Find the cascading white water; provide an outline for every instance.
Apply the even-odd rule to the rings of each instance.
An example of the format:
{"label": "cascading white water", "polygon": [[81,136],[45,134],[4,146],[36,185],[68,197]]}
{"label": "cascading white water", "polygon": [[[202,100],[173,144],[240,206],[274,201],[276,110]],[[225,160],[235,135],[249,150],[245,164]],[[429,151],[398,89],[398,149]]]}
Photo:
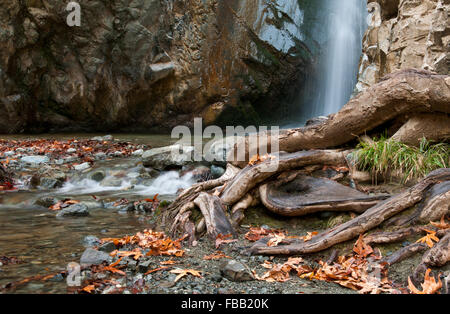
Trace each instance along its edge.
{"label": "cascading white water", "polygon": [[327,0],[325,8],[329,11],[327,25],[328,39],[323,49],[321,64],[321,76],[318,93],[313,114],[316,116],[321,115],[327,115],[339,111],[343,105],[347,103],[351,96],[357,80],[358,67],[359,61],[362,51],[362,39],[367,26],[366,21],[367,12],[365,0]]}

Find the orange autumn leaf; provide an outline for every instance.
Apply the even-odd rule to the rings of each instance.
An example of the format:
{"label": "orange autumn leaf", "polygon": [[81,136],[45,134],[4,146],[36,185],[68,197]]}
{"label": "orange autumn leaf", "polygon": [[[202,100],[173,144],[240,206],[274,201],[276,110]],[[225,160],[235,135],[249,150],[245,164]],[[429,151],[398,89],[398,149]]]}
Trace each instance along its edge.
{"label": "orange autumn leaf", "polygon": [[95,286],[93,285],[89,285],[85,287],[81,290],[86,292],[89,293],[93,293],[91,292],[95,290]]}
{"label": "orange autumn leaf", "polygon": [[109,265],[111,267],[115,267],[116,266],[120,263],[123,258],[124,257],[120,257],[117,261]]}
{"label": "orange autumn leaf", "polygon": [[365,258],[366,257],[374,252],[371,246],[364,242],[364,235],[361,234],[358,239],[353,248],[353,252],[354,252],[358,255]]}
{"label": "orange autumn leaf", "polygon": [[151,270],[148,271],[144,274],[145,276],[155,272],[167,269],[169,269],[169,267],[167,266],[163,266],[165,267],[161,267]]}
{"label": "orange autumn leaf", "polygon": [[314,231],[315,232],[307,232],[307,235],[303,237],[302,237],[304,241],[305,242],[310,241],[314,236],[318,235],[318,232]]}
{"label": "orange autumn leaf", "polygon": [[[182,257],[184,254],[184,250],[181,249],[181,242],[185,239],[187,235],[177,240],[173,240],[162,232],[158,232],[150,230],[144,230],[143,232],[139,232],[133,236],[126,236],[120,239],[116,238],[106,238],[102,239],[102,243],[109,242],[113,242],[117,248],[128,244],[135,244],[144,249],[150,249],[146,255],[147,256],[171,256]],[[138,254],[138,259],[140,256]],[[136,260],[136,254],[135,257]]]}
{"label": "orange autumn leaf", "polygon": [[237,239],[232,239],[232,234],[229,234],[225,235],[219,234],[216,238],[215,244],[217,250],[221,245],[230,243],[237,242]]}
{"label": "orange autumn leaf", "polygon": [[443,215],[440,221],[441,222],[430,222],[432,225],[440,229],[449,229],[450,227],[450,223],[445,222],[445,215]]}
{"label": "orange autumn leaf", "polygon": [[430,276],[431,269],[427,269],[424,279],[424,283],[421,284],[422,287],[422,291],[418,290],[414,285],[411,280],[409,276],[408,279],[408,287],[413,294],[437,294],[442,287],[442,283],[440,279],[439,278],[437,283],[435,279],[433,276]]}
{"label": "orange autumn leaf", "polygon": [[261,155],[257,154],[250,158],[249,163],[250,166],[254,166],[254,165],[258,164],[267,160],[271,160],[276,159],[276,157],[272,155],[266,154],[263,156],[259,156]]}
{"label": "orange autumn leaf", "polygon": [[286,237],[284,234],[274,234],[274,236],[267,242],[267,246],[272,247],[278,246]]}
{"label": "orange autumn leaf", "polygon": [[61,205],[64,204],[60,201],[55,204],[49,207],[50,210],[57,211],[62,209]]}
{"label": "orange autumn leaf", "polygon": [[246,239],[252,242],[255,242],[267,236],[282,235],[286,234],[285,233],[284,231],[276,229],[268,229],[260,227],[251,227],[249,231],[245,235],[245,239]]}
{"label": "orange autumn leaf", "polygon": [[117,273],[117,274],[125,276],[126,274],[126,273],[116,268],[109,266],[105,266],[103,269],[103,270],[108,271],[113,273]]}
{"label": "orange autumn leaf", "polygon": [[202,258],[205,260],[216,260],[224,258],[232,258],[229,256],[225,255],[225,253],[221,251],[219,251],[210,255],[206,255]]}
{"label": "orange autumn leaf", "polygon": [[310,272],[313,270],[306,265],[299,265],[304,262],[302,258],[289,258],[288,261],[282,264],[274,264],[270,262],[266,261],[260,265],[268,270],[263,276],[258,276],[255,271],[251,271],[257,280],[269,282],[285,282],[290,280],[290,271],[297,271],[297,277],[306,272]]}
{"label": "orange autumn leaf", "polygon": [[434,242],[439,242],[439,238],[437,236],[436,238],[436,233],[437,232],[426,229],[422,229],[427,232],[427,235],[423,237],[416,241],[416,243],[426,243],[431,249],[434,245]]}
{"label": "orange autumn leaf", "polygon": [[161,265],[172,265],[177,264],[177,262],[173,260],[170,260],[166,261],[160,262]]}
{"label": "orange autumn leaf", "polygon": [[190,274],[191,275],[199,278],[203,278],[200,273],[201,272],[196,270],[190,269],[175,269],[169,272],[177,275],[178,274],[174,281],[175,282],[179,281],[180,279]]}

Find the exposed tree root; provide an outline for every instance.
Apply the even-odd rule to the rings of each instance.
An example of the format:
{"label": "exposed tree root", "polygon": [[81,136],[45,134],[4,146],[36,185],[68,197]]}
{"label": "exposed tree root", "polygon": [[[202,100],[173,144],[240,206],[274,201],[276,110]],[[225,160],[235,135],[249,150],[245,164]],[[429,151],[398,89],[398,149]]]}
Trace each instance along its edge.
{"label": "exposed tree root", "polygon": [[422,260],[422,263],[430,267],[440,267],[446,265],[450,260],[450,230],[448,230],[443,238],[432,248],[425,254]]}
{"label": "exposed tree root", "polygon": [[380,201],[389,197],[388,195],[370,196],[351,188],[345,186],[328,179],[310,177],[302,175],[284,185],[280,185],[277,180],[260,186],[259,191],[262,202],[266,208],[275,213],[284,216],[300,216],[322,211],[351,211],[361,213],[380,202]]}
{"label": "exposed tree root", "polygon": [[219,234],[226,235],[231,234],[236,237],[236,233],[227,217],[225,213],[225,209],[222,204],[220,200],[217,196],[211,195],[203,191],[194,201],[195,205],[200,209],[205,219],[205,221],[207,232],[210,237],[215,240]]}
{"label": "exposed tree root", "polygon": [[364,239],[367,244],[384,244],[398,242],[404,240],[412,235],[422,232],[422,229],[419,227],[410,227],[391,232],[379,232],[370,234]]}
{"label": "exposed tree root", "polygon": [[411,225],[419,222],[427,224],[431,221],[436,221],[450,213],[450,181],[446,181],[435,185],[427,192],[426,196],[417,207],[417,209],[411,214],[405,217],[397,217],[390,220],[387,224],[389,226],[393,225],[398,226]]}
{"label": "exposed tree root", "polygon": [[[208,191],[225,184],[238,173],[239,169],[228,163],[226,171],[221,178],[196,184],[182,192],[177,198],[164,212],[161,216],[160,226],[169,230],[169,232],[173,237],[179,232],[185,232],[185,228],[184,226],[189,220],[190,213],[186,218],[186,212],[192,213],[191,212],[195,207],[194,200],[198,197],[201,192]],[[167,229],[166,226],[170,226]]]}
{"label": "exposed tree root", "polygon": [[418,146],[424,136],[427,140],[436,142],[443,141],[450,139],[450,116],[447,114],[420,114],[412,117],[392,136],[393,139],[408,145]]}
{"label": "exposed tree root", "polygon": [[421,263],[417,266],[413,272],[412,278],[413,282],[417,283],[421,282],[427,269],[430,267],[440,267],[446,265],[450,260],[450,230],[445,230],[445,233],[440,241],[431,249],[423,256]]}
{"label": "exposed tree root", "polygon": [[414,243],[399,250],[394,253],[388,257],[384,258],[381,262],[385,262],[390,266],[396,263],[398,263],[418,253],[426,251],[428,247],[426,244],[422,243]]}
{"label": "exposed tree root", "polygon": [[[229,157],[245,151],[245,160],[231,163],[244,169],[239,169],[229,164],[225,174],[219,179],[197,184],[181,193],[173,204],[162,214],[162,226],[169,225],[169,232],[173,236],[180,232],[189,234],[191,241],[206,231],[212,239],[221,234],[233,234],[244,217],[246,209],[260,201],[272,212],[285,216],[297,216],[322,211],[352,211],[362,215],[320,234],[305,242],[299,239],[285,239],[277,246],[267,246],[268,239],[258,240],[247,253],[269,255],[288,255],[314,253],[352,239],[378,226],[391,224],[407,227],[396,231],[375,233],[366,237],[367,243],[377,244],[401,241],[422,230],[410,224],[435,222],[450,211],[450,169],[440,169],[431,173],[423,180],[404,192],[387,199],[385,195],[371,196],[329,180],[306,177],[306,167],[341,166],[348,165],[350,171],[349,176],[352,187],[358,188],[358,181],[364,182],[371,179],[368,174],[358,172],[354,164],[347,159],[352,150],[324,150],[345,144],[379,127],[395,124],[390,130],[396,133],[393,138],[413,145],[424,136],[431,140],[449,138],[450,91],[450,77],[419,70],[405,70],[390,75],[354,98],[340,111],[322,123],[306,127],[282,131],[278,134],[262,133],[270,137],[263,143],[270,143],[271,136],[278,136],[280,156],[248,165],[248,160],[255,153],[265,151],[258,149],[262,142],[255,142],[246,137],[240,139]],[[445,237],[424,256],[424,260],[418,271],[430,265],[439,265],[448,262],[448,238],[441,229],[438,234]],[[423,244],[414,244],[400,250],[384,260],[390,265],[426,249]],[[414,213],[406,217],[395,217],[400,213],[416,205]],[[230,218],[226,213],[230,209]]]}
{"label": "exposed tree root", "polygon": [[240,171],[233,179],[229,181],[221,197],[223,203],[230,206],[234,204],[244,197],[249,191],[264,181],[279,173],[294,169],[311,165],[346,165],[345,155],[349,152],[333,150],[313,150],[311,151],[306,151],[289,154],[281,154],[278,160],[268,160],[252,166],[248,166]]}
{"label": "exposed tree root", "polygon": [[259,195],[258,190],[254,190],[256,191],[250,192],[232,207],[231,212],[231,217],[232,223],[235,228],[240,225],[245,216],[244,211],[245,213],[245,210],[252,206],[256,206],[259,202]]}
{"label": "exposed tree root", "polygon": [[434,185],[441,181],[450,180],[450,169],[440,169],[433,172],[420,182],[413,187],[398,195],[390,198],[369,209],[363,214],[345,223],[316,236],[311,240],[307,242],[294,242],[288,245],[284,245],[275,247],[264,246],[257,244],[250,248],[248,253],[266,255],[289,255],[311,253],[317,252],[328,248],[336,244],[350,240],[374,228],[387,219],[416,204],[424,198],[427,191]]}

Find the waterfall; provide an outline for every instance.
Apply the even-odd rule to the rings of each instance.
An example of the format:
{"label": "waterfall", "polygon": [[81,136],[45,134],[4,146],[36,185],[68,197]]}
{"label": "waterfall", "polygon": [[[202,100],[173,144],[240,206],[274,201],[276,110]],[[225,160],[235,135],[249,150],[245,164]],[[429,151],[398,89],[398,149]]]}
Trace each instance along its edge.
{"label": "waterfall", "polygon": [[313,0],[315,1],[305,0],[302,3],[304,8],[310,8],[305,13],[303,25],[303,31],[306,35],[310,47],[314,47],[310,42],[315,42],[319,47],[314,53],[316,60],[310,74],[305,80],[296,101],[299,111],[296,117],[296,121],[286,127],[298,126],[305,123],[310,118],[327,115],[338,112],[350,99],[357,82],[358,67],[362,51],[362,44],[364,33],[367,28],[367,0]]}
{"label": "waterfall", "polygon": [[325,51],[325,62],[326,76],[322,84],[323,101],[322,114],[327,115],[339,111],[342,106],[348,102],[356,84],[359,60],[362,52],[362,38],[364,30],[364,24],[366,21],[366,11],[365,0],[349,0],[331,1],[329,0],[331,13],[328,29],[330,38]]}
{"label": "waterfall", "polygon": [[322,73],[318,87],[319,89],[315,106],[315,115],[327,115],[339,111],[349,100],[356,84],[357,78],[359,60],[362,52],[362,39],[367,25],[366,20],[366,0],[328,0],[327,4],[329,12],[328,26],[328,39],[323,50],[321,62],[321,69]]}

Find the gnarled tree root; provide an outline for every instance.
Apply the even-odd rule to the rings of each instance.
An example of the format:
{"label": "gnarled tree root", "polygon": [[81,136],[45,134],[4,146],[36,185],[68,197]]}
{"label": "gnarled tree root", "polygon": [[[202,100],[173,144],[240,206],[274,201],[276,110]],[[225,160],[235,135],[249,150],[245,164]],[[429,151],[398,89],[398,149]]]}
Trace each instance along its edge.
{"label": "gnarled tree root", "polygon": [[428,247],[426,244],[422,243],[414,243],[399,250],[394,253],[388,257],[385,258],[381,261],[386,263],[390,266],[396,263],[398,263],[418,253],[426,251]]}
{"label": "gnarled tree root", "polygon": [[[237,174],[241,170],[228,163],[226,171],[220,178],[196,184],[182,192],[172,204],[162,213],[159,225],[163,228],[168,229],[170,235],[175,236],[180,232],[190,231],[190,227],[186,231],[185,225],[190,221],[189,217],[195,206],[194,200],[199,196],[201,192],[209,191],[225,184]],[[185,214],[189,211],[189,215]],[[169,224],[169,228],[165,227]]]}
{"label": "gnarled tree root", "polygon": [[424,255],[420,264],[414,270],[412,278],[413,282],[417,283],[421,282],[427,269],[430,267],[441,267],[447,264],[450,260],[450,230],[446,229],[445,234],[440,241]]}
{"label": "gnarled tree root", "polygon": [[401,194],[392,197],[382,202],[371,208],[361,215],[349,221],[314,237],[309,242],[293,242],[288,245],[283,245],[275,247],[271,247],[257,243],[247,251],[252,254],[271,255],[288,255],[312,253],[327,249],[336,244],[350,240],[374,228],[379,225],[387,219],[420,202],[424,198],[427,191],[434,185],[442,181],[450,180],[450,169],[441,169],[431,172],[427,177],[417,184]]}
{"label": "gnarled tree root", "polygon": [[226,215],[225,210],[220,200],[217,196],[211,195],[203,191],[194,201],[194,203],[201,211],[205,220],[206,227],[208,235],[213,239],[216,239],[219,234],[226,235],[231,234],[236,238],[236,233]]}
{"label": "gnarled tree root", "polygon": [[431,221],[438,221],[443,216],[450,214],[450,181],[444,181],[446,182],[439,183],[435,185],[427,192],[425,197],[417,207],[417,209],[411,214],[405,217],[395,217],[388,221],[386,225],[394,225],[398,226],[409,225],[419,222],[427,224]]}
{"label": "gnarled tree root", "polygon": [[345,165],[346,161],[345,157],[349,152],[334,150],[314,150],[310,151],[305,151],[289,154],[281,154],[277,160],[268,160],[252,166],[248,166],[240,171],[233,179],[229,181],[223,192],[221,199],[225,205],[232,205],[240,200],[252,189],[264,181],[279,173],[298,168],[311,165]]}
{"label": "gnarled tree root", "polygon": [[351,211],[361,213],[385,199],[389,197],[388,195],[370,196],[351,188],[345,186],[329,179],[309,177],[310,176],[299,175],[293,180],[284,184],[280,184],[278,180],[266,184],[260,185],[259,190],[261,200],[267,209],[279,215],[291,217],[300,216],[322,211]]}

